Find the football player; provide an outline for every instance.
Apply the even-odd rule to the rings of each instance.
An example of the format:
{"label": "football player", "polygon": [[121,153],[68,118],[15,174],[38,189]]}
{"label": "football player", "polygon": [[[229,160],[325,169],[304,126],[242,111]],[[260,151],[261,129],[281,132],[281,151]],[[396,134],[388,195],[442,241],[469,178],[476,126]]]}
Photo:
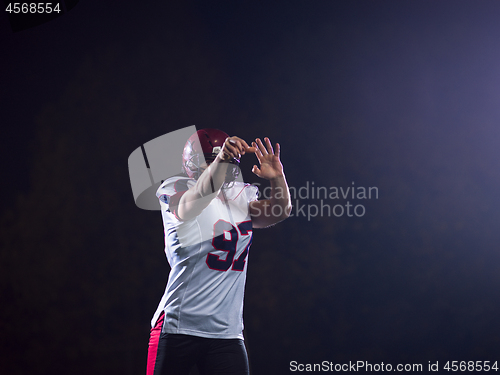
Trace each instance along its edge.
{"label": "football player", "polygon": [[[148,356],[147,375],[188,374],[195,365],[202,375],[210,374],[245,375],[249,374],[247,355],[243,340],[243,301],[249,250],[252,240],[252,228],[263,228],[276,224],[289,216],[291,209],[290,195],[280,159],[280,147],[277,143],[274,148],[268,138],[256,139],[250,147],[243,139],[235,136],[231,137],[218,129],[204,129],[198,131],[189,138],[184,148],[182,169],[183,173],[168,179],[162,183],[157,192],[161,207],[165,233],[165,252],[171,268],[165,292],[153,317]],[[258,187],[237,180],[241,156],[250,153],[256,154],[259,165],[254,165],[252,170],[257,176],[270,180],[271,190],[270,198],[258,200]]]}

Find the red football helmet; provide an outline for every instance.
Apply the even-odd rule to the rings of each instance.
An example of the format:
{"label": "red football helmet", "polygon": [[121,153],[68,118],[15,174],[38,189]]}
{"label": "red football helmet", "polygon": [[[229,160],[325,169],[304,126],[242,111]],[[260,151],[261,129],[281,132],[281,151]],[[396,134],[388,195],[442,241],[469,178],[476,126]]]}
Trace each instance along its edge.
{"label": "red football helmet", "polygon": [[[217,129],[201,129],[192,135],[186,142],[183,152],[183,161],[182,168],[189,178],[198,179],[202,172],[201,166],[205,161],[209,164],[214,160],[222,148],[225,140],[229,137],[227,133]],[[239,159],[233,159],[230,163],[232,164],[226,176],[226,182],[234,181],[237,178],[239,170]]]}

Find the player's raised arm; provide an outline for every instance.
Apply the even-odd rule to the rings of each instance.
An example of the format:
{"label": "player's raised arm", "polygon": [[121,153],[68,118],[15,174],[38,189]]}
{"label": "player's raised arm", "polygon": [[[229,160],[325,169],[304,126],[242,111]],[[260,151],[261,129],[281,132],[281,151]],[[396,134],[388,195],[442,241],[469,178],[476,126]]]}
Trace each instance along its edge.
{"label": "player's raised arm", "polygon": [[264,138],[265,145],[259,138],[251,144],[256,148],[255,152],[260,166],[254,165],[252,172],[258,176],[269,180],[271,187],[271,197],[267,199],[256,201],[250,203],[250,214],[252,218],[252,225],[256,228],[264,228],[275,224],[289,217],[292,209],[290,195],[283,169],[283,166],[280,160],[280,145],[277,143],[274,150],[268,137]]}
{"label": "player's raised arm", "polygon": [[177,216],[182,220],[187,220],[198,216],[209,204],[216,196],[226,179],[227,170],[232,159],[240,159],[243,154],[255,152],[255,148],[250,146],[241,138],[235,136],[226,138],[219,152],[213,161],[209,165],[205,164],[201,166],[202,172],[198,178],[196,184],[182,195],[176,205],[172,208],[176,210]]}

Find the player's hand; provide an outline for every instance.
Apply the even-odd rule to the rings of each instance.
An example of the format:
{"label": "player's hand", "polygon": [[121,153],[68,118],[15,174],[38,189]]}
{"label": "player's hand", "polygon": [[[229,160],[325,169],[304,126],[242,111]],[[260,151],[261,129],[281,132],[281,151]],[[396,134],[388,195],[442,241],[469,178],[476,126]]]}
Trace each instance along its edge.
{"label": "player's hand", "polygon": [[226,139],[221,150],[218,155],[223,161],[227,161],[233,159],[240,159],[243,154],[247,153],[252,153],[256,152],[256,147],[251,147],[242,139],[236,136],[232,136],[227,138]]}
{"label": "player's hand", "polygon": [[283,168],[282,164],[280,160],[280,145],[276,143],[274,151],[270,140],[266,137],[264,140],[265,144],[259,139],[251,143],[256,149],[255,155],[256,155],[259,162],[260,166],[254,165],[252,171],[254,173],[259,177],[264,178],[270,180],[283,176]]}

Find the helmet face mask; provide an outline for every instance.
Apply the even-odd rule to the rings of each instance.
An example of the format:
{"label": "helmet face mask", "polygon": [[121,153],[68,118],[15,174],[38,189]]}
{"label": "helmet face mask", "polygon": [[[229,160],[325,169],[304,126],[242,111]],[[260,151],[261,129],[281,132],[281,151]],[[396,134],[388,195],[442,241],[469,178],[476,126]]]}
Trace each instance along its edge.
{"label": "helmet face mask", "polygon": [[[209,164],[214,161],[221,149],[228,135],[224,132],[217,129],[203,129],[198,131],[189,138],[185,145],[183,152],[183,158],[182,171],[189,177],[197,180]],[[226,179],[223,188],[230,187],[239,174],[239,160],[233,158],[230,162],[226,175]]]}
{"label": "helmet face mask", "polygon": [[205,159],[199,154],[193,154],[189,160],[187,160],[183,166],[183,171],[191,178],[193,178],[197,180],[201,174],[203,170],[202,167],[205,163]]}

